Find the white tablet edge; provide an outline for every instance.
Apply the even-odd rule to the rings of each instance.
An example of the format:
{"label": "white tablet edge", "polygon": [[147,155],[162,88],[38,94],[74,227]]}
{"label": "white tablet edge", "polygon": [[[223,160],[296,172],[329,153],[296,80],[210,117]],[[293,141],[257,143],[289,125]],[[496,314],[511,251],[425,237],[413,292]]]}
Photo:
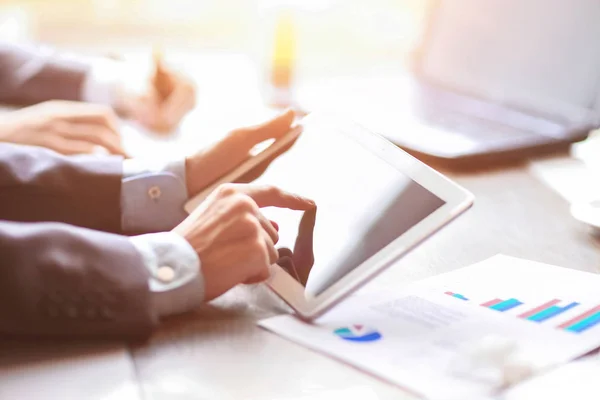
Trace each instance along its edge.
{"label": "white tablet edge", "polygon": [[[399,148],[381,136],[366,129],[357,124],[350,123],[355,131],[344,131],[342,127],[350,122],[339,119],[342,132],[353,139],[414,181],[443,200],[445,204],[436,210],[349,273],[316,297],[308,299],[304,292],[304,287],[277,265],[272,266],[272,274],[266,284],[303,319],[311,320],[323,314],[349,295],[372,279],[468,209],[473,205],[474,196],[468,191]],[[306,129],[313,123],[318,123],[323,116],[313,113],[303,120]],[[368,132],[368,134],[357,134],[356,130]],[[332,121],[328,115],[324,117]]]}

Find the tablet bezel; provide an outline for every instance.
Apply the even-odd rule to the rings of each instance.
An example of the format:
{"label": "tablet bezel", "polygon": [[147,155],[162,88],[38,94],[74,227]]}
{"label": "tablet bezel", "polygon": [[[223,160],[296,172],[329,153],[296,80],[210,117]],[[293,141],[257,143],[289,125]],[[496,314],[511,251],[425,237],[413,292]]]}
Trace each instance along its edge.
{"label": "tablet bezel", "polygon": [[307,298],[304,292],[304,287],[280,267],[273,264],[271,276],[267,282],[268,287],[291,307],[302,319],[311,320],[323,314],[344,298],[362,286],[465,211],[473,204],[474,196],[465,189],[397,147],[381,136],[357,124],[337,116],[312,113],[303,120],[304,134],[310,129],[336,129],[345,136],[361,145],[365,150],[369,151],[400,172],[443,200],[445,204],[354,269],[344,277],[315,297]]}

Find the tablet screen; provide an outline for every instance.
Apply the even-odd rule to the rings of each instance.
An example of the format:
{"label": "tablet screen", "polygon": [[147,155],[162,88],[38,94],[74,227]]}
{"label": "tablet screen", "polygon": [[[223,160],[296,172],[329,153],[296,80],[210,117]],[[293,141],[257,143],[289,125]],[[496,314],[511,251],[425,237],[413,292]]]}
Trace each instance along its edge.
{"label": "tablet screen", "polygon": [[393,241],[443,205],[444,201],[347,136],[329,126],[322,128],[316,126],[305,129],[291,149],[272,162],[269,167],[256,183],[274,185],[291,192],[311,198],[317,203],[317,210],[304,212],[269,207],[262,210],[265,216],[278,223],[280,238],[277,246],[280,256],[279,265],[304,286],[308,295],[317,296]]}

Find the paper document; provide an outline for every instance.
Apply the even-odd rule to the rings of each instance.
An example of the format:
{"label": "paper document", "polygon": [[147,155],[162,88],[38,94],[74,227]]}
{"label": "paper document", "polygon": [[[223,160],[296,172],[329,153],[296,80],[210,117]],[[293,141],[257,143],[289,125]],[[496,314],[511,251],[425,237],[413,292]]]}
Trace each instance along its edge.
{"label": "paper document", "polygon": [[600,276],[504,256],[497,256],[475,265],[418,282],[401,291],[352,297],[312,324],[305,323],[290,315],[279,316],[260,321],[259,325],[305,346],[325,353],[426,397],[437,399],[463,399],[467,396],[483,396],[498,393],[498,377],[495,369],[474,367],[477,356],[488,339],[510,341],[522,361],[540,373],[584,354],[600,345]]}
{"label": "paper document", "polygon": [[499,400],[530,400],[534,399],[553,400],[564,400],[568,399],[587,400],[595,400],[600,399],[600,357],[594,356],[581,359],[557,368],[514,387],[509,390],[500,397]]}

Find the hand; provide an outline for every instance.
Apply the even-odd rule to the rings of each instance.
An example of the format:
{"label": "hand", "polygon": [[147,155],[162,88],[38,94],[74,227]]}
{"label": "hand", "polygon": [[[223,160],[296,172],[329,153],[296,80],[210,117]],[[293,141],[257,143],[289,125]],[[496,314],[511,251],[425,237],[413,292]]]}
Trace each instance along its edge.
{"label": "hand", "polygon": [[269,267],[276,262],[279,256],[275,246],[278,240],[277,225],[264,217],[260,211],[261,207],[275,206],[297,210],[310,210],[315,208],[314,202],[299,196],[284,192],[274,187],[264,187],[245,185],[227,184],[219,187],[185,220],[173,230],[185,238],[197,253],[201,261],[205,285],[205,299],[210,301],[240,283],[255,283],[268,279],[270,272]]}
{"label": "hand", "polygon": [[121,144],[121,140],[117,126],[117,118],[112,109],[101,105],[66,101],[48,101],[5,114],[0,128],[0,141],[10,142],[20,144],[46,147],[63,154],[71,155],[78,154],[109,153],[126,156]]}
{"label": "hand", "polygon": [[189,78],[166,67],[161,57],[157,56],[155,60],[155,71],[153,76],[140,93],[131,92],[123,95],[122,104],[119,108],[123,108],[126,114],[148,128],[158,132],[170,132],[178,125],[183,117],[195,107],[196,93],[195,86]]}
{"label": "hand", "polygon": [[[190,197],[195,195],[226,174],[250,157],[250,152],[254,146],[268,139],[278,139],[288,132],[294,119],[294,112],[289,110],[262,125],[234,130],[222,140],[210,147],[186,159],[186,182]],[[264,170],[268,164],[260,166]]]}

